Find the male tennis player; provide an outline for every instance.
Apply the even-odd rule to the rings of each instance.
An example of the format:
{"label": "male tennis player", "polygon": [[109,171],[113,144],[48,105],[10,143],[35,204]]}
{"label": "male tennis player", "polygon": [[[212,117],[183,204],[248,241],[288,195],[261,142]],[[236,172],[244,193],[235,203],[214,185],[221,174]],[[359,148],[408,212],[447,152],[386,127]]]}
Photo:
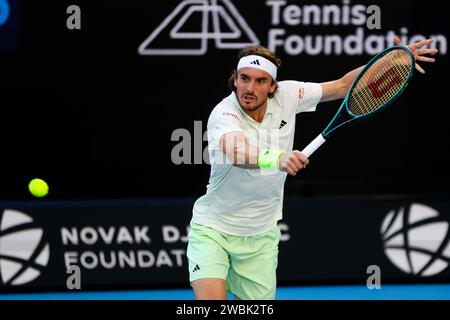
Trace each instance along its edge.
{"label": "male tennis player", "polygon": [[[280,232],[276,222],[282,218],[283,190],[287,174],[294,176],[309,164],[308,158],[293,147],[296,115],[302,112],[314,111],[318,103],[344,98],[350,86],[362,67],[348,73],[338,80],[322,83],[312,83],[293,81],[277,81],[277,70],[281,62],[272,52],[260,45],[246,47],[239,53],[237,67],[228,82],[233,92],[216,106],[211,114],[207,125],[211,173],[206,195],[198,199],[194,205],[187,254],[189,261],[190,281],[197,299],[227,299],[227,290],[240,299],[275,299],[276,273]],[[429,39],[409,46],[417,61],[434,62],[433,58],[422,56],[437,53],[436,49],[422,49],[433,41]],[[420,66],[415,65],[419,72],[425,72]],[[398,38],[395,43],[401,44]]]}

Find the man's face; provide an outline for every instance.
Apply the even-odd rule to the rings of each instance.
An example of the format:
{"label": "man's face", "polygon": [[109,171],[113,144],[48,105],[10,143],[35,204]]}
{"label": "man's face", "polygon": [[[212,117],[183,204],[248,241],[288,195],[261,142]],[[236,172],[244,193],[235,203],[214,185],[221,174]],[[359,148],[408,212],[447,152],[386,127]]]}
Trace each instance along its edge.
{"label": "man's face", "polygon": [[239,102],[244,111],[253,112],[259,109],[265,105],[267,101],[269,93],[274,93],[276,85],[272,83],[272,77],[267,72],[253,68],[243,68],[238,71],[234,84],[237,89],[236,93]]}

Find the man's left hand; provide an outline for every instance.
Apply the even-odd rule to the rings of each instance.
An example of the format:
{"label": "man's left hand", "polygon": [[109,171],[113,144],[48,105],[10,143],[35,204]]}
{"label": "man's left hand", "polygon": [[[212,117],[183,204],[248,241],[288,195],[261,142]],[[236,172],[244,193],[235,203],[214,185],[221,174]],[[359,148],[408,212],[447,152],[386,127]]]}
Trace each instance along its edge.
{"label": "man's left hand", "polygon": [[[432,43],[434,39],[427,39],[407,46],[414,56],[416,62],[415,65],[415,69],[419,71],[420,73],[424,74],[426,73],[424,69],[418,64],[418,61],[430,63],[434,63],[436,59],[428,57],[424,56],[426,55],[434,55],[438,53],[438,49],[424,49],[423,47],[428,45]],[[394,40],[395,45],[402,45],[400,38],[396,37]]]}

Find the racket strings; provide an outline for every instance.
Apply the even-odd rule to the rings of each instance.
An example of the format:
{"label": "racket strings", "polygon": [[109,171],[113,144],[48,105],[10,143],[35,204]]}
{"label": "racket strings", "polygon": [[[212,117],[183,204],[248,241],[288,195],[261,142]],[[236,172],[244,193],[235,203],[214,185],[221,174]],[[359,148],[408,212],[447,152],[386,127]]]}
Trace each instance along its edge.
{"label": "racket strings", "polygon": [[390,56],[386,56],[383,60],[379,61],[372,66],[361,79],[355,91],[355,100],[351,109],[357,114],[367,114],[377,109],[378,107],[383,105],[393,97],[401,86],[408,73],[408,68],[405,68],[407,61],[401,60],[401,56],[398,58],[398,53],[394,52],[391,52]]}
{"label": "racket strings", "polygon": [[404,49],[398,49],[389,52],[367,69],[363,76],[359,80],[357,84],[352,91],[348,103],[349,110],[355,115],[366,115],[383,106],[399,92],[409,77],[411,69],[413,66],[410,55]]}

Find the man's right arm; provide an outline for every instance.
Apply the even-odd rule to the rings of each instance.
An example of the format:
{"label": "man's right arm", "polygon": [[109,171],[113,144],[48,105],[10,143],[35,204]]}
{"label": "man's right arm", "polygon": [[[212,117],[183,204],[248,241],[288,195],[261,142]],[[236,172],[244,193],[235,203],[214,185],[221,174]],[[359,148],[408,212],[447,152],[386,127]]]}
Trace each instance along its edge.
{"label": "man's right arm", "polygon": [[[243,132],[239,131],[234,131],[221,136],[219,144],[222,150],[234,166],[246,169],[259,169],[258,158],[261,151],[256,147],[251,145]],[[279,170],[286,172],[290,175],[295,176],[299,170],[304,169],[309,162],[308,158],[297,150],[287,153],[280,154],[277,165]]]}
{"label": "man's right arm", "polygon": [[243,132],[238,131],[234,131],[223,135],[220,139],[220,147],[225,154],[233,165],[243,168],[250,169],[259,169],[258,162],[258,156],[259,152],[258,148],[253,146],[249,144],[247,139]]}

